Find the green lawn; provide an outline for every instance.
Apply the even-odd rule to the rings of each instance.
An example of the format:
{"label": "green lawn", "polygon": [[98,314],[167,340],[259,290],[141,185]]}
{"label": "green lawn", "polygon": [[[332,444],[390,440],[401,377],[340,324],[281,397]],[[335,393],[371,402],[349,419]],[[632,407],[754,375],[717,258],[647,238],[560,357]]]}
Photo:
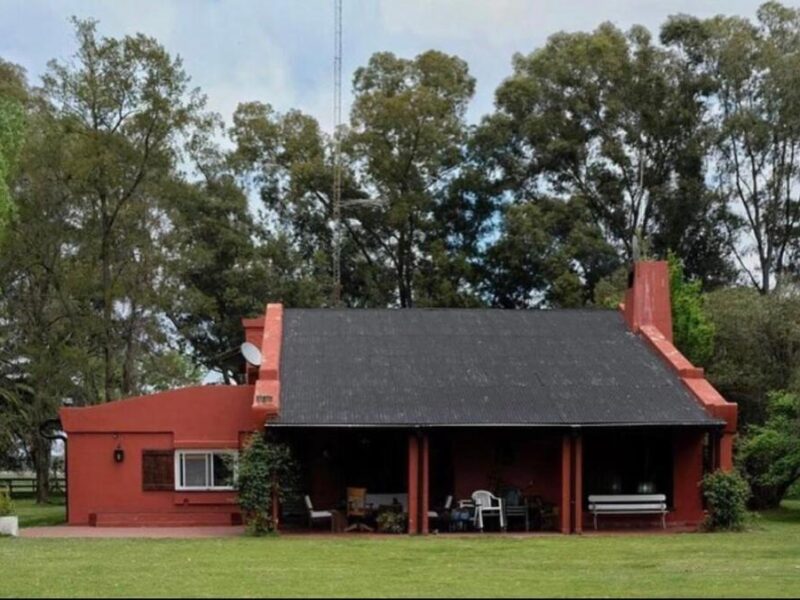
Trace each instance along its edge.
{"label": "green lawn", "polygon": [[59,525],[65,521],[65,502],[64,498],[53,498],[50,503],[43,505],[37,505],[33,499],[13,499],[16,514],[19,518],[20,527],[25,527]]}
{"label": "green lawn", "polygon": [[0,595],[15,596],[401,596],[800,596],[800,502],[791,502],[784,509],[764,516],[754,530],[741,534],[696,534],[601,536],[558,536],[529,538],[475,537],[323,537],[241,538],[206,540],[60,540],[0,539]]}

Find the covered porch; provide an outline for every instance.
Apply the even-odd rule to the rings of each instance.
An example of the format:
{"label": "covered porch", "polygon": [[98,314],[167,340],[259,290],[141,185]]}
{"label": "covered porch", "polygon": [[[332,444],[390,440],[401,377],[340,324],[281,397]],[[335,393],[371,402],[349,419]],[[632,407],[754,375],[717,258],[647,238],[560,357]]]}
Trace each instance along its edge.
{"label": "covered porch", "polygon": [[[409,533],[416,534],[478,531],[473,495],[478,490],[488,491],[502,501],[502,521],[498,513],[486,513],[482,527],[487,531],[580,533],[586,528],[593,529],[588,497],[597,494],[663,494],[668,508],[667,523],[672,527],[697,525],[704,515],[698,482],[715,461],[715,430],[701,427],[342,427],[299,427],[272,428],[272,435],[290,445],[300,466],[300,485],[295,500],[280,507],[283,530],[343,531],[352,526],[359,530],[379,530],[379,515],[388,511],[404,516],[403,527]],[[600,530],[627,527],[660,528],[660,518],[647,515],[608,515],[600,519]],[[312,513],[331,513],[330,519],[312,518]],[[361,506],[354,506],[352,493],[361,494]]]}

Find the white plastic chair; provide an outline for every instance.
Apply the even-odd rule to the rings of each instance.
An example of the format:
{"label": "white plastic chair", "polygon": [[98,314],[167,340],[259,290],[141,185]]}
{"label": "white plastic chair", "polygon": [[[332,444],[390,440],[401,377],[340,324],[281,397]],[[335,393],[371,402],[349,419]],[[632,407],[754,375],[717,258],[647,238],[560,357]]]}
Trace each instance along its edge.
{"label": "white plastic chair", "polygon": [[332,511],[328,510],[315,510],[309,495],[305,495],[304,498],[309,518],[309,527],[313,529],[314,522],[321,520],[330,519],[331,525],[331,531],[334,531],[334,520]]}
{"label": "white plastic chair", "polygon": [[484,516],[498,516],[501,530],[505,531],[506,527],[502,499],[495,496],[490,492],[485,490],[479,490],[472,493],[472,499],[475,504],[475,526],[479,531],[483,531],[484,527]]}

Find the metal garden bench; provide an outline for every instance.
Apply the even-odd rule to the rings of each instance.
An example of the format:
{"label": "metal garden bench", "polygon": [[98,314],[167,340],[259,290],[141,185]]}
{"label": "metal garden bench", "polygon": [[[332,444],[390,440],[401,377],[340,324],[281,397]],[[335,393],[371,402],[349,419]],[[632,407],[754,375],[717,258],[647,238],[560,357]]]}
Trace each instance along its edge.
{"label": "metal garden bench", "polygon": [[589,511],[593,514],[594,524],[594,529],[597,530],[597,521],[598,515],[606,514],[612,515],[647,514],[660,514],[662,527],[666,529],[666,515],[668,511],[665,494],[638,494],[634,495],[589,495]]}

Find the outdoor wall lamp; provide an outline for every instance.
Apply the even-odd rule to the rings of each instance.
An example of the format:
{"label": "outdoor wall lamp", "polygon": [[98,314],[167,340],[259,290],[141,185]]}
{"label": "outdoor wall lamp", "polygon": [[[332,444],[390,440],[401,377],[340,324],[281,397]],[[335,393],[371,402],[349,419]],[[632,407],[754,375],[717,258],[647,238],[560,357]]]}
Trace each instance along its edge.
{"label": "outdoor wall lamp", "polygon": [[117,463],[122,463],[124,460],[124,451],[118,443],[113,455],[114,457],[114,461]]}

